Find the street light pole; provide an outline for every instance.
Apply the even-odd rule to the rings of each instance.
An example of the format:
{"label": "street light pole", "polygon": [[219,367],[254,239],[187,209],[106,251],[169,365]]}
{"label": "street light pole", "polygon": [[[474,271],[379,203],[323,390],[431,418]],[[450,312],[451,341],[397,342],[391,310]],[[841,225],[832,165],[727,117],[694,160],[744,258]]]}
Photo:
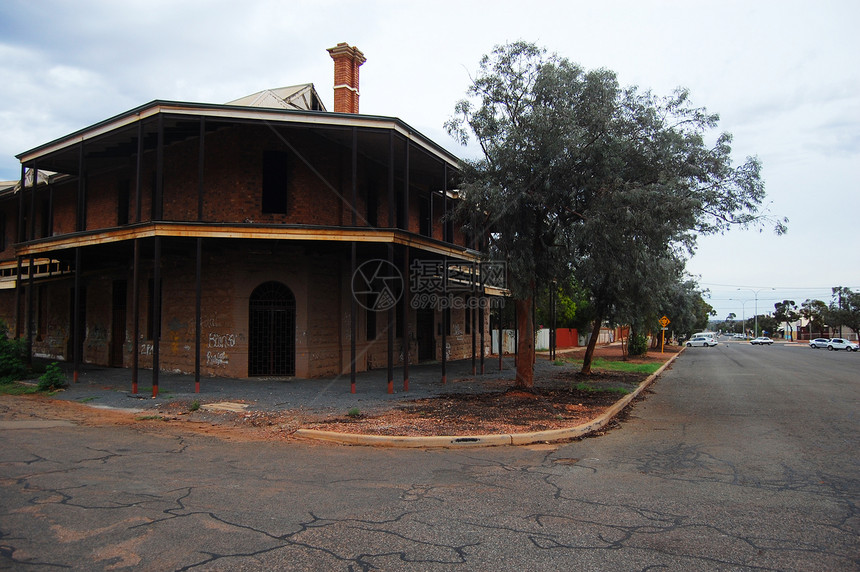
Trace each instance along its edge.
{"label": "street light pole", "polygon": [[[739,288],[736,290],[748,290],[754,293],[755,305],[755,329],[754,333],[755,333],[754,337],[758,337],[758,328],[757,301],[758,293],[763,290],[767,290],[767,288],[762,288],[755,290],[747,288]],[[775,288],[770,288],[770,290],[775,290]]]}
{"label": "street light pole", "polygon": [[742,332],[741,332],[746,338],[745,325],[745,303],[749,300],[739,300],[729,299],[731,300],[738,301],[742,303]]}

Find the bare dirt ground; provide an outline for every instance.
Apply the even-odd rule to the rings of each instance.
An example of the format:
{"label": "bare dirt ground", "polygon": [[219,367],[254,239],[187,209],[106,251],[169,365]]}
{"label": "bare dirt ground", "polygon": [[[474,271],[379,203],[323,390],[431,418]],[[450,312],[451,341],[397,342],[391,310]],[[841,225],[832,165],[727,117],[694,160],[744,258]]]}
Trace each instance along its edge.
{"label": "bare dirt ground", "polygon": [[[594,370],[591,376],[580,376],[579,365],[567,363],[546,369],[536,377],[535,389],[528,391],[513,389],[513,380],[497,382],[497,387],[482,393],[454,393],[438,397],[400,402],[385,412],[371,415],[355,412],[334,417],[297,411],[272,411],[256,410],[241,412],[190,410],[190,404],[182,401],[171,402],[160,409],[158,414],[99,409],[80,403],[59,400],[44,396],[0,396],[0,414],[4,420],[61,419],[85,426],[123,426],[146,432],[177,433],[194,432],[232,441],[283,440],[292,438],[298,428],[308,428],[352,433],[417,436],[436,435],[509,434],[572,427],[596,418],[624,395],[618,389],[633,391],[647,374]],[[667,347],[665,353],[651,351],[644,357],[625,359],[620,346],[597,348],[595,358],[641,363],[664,363],[682,348]],[[586,384],[595,391],[574,388],[579,383]],[[572,354],[571,359],[581,359],[581,354]]]}

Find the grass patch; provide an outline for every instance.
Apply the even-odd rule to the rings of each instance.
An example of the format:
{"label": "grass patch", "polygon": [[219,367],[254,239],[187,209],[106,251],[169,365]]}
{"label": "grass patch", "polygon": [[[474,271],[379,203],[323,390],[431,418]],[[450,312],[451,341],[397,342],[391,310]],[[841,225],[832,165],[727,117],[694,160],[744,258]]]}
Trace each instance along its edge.
{"label": "grass patch", "polygon": [[87,403],[95,400],[99,398],[98,396],[91,396],[87,397],[78,399],[79,402],[83,403]]}
{"label": "grass patch", "polygon": [[196,401],[196,400],[191,403],[189,407],[189,411],[192,412],[196,411],[200,409],[200,405],[199,401]]}
{"label": "grass patch", "polygon": [[[592,368],[610,371],[616,371],[638,373],[646,374],[650,375],[657,371],[664,364],[659,362],[655,363],[648,363],[642,364],[623,361],[618,361],[599,359],[592,360]],[[569,360],[568,363],[580,366],[583,364],[582,360]]]}
{"label": "grass patch", "polygon": [[147,415],[145,416],[141,416],[135,417],[135,420],[141,421],[154,420],[164,420],[164,417],[159,415]]}
{"label": "grass patch", "polygon": [[6,383],[0,383],[0,394],[5,395],[27,395],[39,393],[40,391],[38,387],[34,385],[23,384],[14,382],[8,382]]}
{"label": "grass patch", "polygon": [[572,390],[580,391],[580,392],[593,394],[600,393],[604,393],[626,395],[630,393],[629,389],[617,387],[598,388],[586,383],[580,382],[571,386]]}
{"label": "grass patch", "polygon": [[348,417],[355,418],[359,417],[361,415],[360,410],[356,407],[355,407],[348,410],[347,415]]}

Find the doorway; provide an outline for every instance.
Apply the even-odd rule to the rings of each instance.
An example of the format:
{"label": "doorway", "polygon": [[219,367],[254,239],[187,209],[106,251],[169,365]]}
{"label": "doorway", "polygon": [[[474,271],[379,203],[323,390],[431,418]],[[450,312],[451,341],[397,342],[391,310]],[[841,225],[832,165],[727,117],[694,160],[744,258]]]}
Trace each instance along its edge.
{"label": "doorway", "polygon": [[295,297],[288,287],[278,282],[266,282],[255,289],[250,296],[249,305],[249,347],[248,352],[249,376],[295,376],[295,332],[296,310]]}
{"label": "doorway", "polygon": [[432,309],[419,309],[416,313],[416,331],[418,347],[418,361],[436,360],[435,323],[435,311]]}

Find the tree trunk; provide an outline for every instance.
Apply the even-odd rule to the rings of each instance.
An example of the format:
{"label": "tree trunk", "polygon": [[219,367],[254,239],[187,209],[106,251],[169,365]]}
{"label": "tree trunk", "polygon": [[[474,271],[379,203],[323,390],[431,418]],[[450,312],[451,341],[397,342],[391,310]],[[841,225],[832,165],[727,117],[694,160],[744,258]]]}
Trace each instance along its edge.
{"label": "tree trunk", "polygon": [[527,299],[515,301],[518,336],[518,350],[515,388],[533,388],[534,384],[535,333],[532,315],[532,297]]}
{"label": "tree trunk", "polygon": [[597,341],[599,337],[602,320],[602,316],[597,316],[593,322],[591,334],[587,348],[583,358],[583,365],[581,371],[582,374],[586,375],[590,375],[593,356]]}

